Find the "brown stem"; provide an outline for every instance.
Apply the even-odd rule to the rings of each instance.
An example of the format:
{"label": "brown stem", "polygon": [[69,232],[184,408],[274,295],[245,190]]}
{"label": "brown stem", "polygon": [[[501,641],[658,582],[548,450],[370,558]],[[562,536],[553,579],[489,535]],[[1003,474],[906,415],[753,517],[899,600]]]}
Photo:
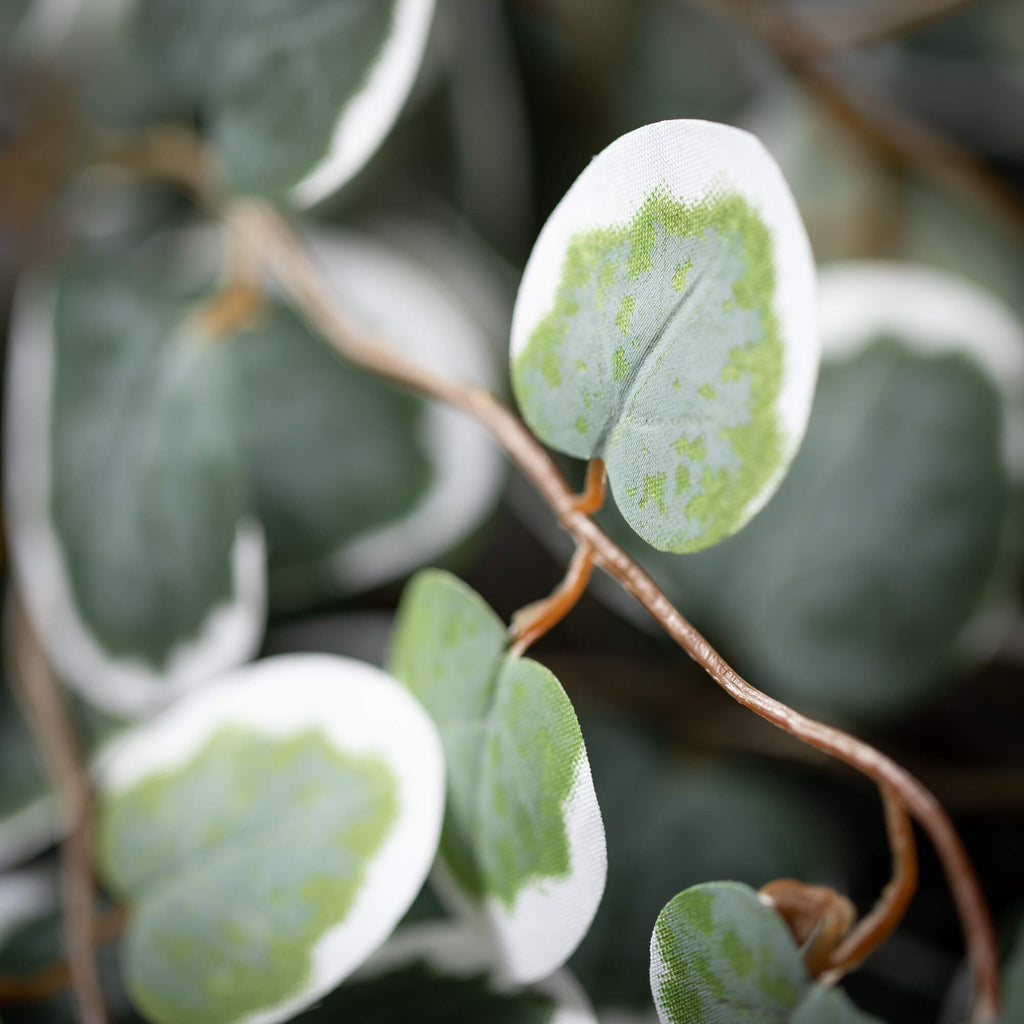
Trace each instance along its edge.
{"label": "brown stem", "polygon": [[60,868],[64,933],[71,981],[75,991],[80,1020],[85,1024],[106,1024],[107,1017],[93,945],[93,894],[88,826],[91,792],[87,774],[83,766],[76,737],[66,709],[39,642],[19,600],[15,599],[13,610],[14,671],[12,675],[12,688],[42,754],[49,779],[68,826],[67,834],[61,845]]}
{"label": "brown stem", "polygon": [[836,979],[860,965],[895,929],[904,915],[916,889],[918,877],[918,868],[913,829],[905,807],[897,795],[887,786],[880,786],[893,861],[893,876],[872,911],[861,920],[835,948],[829,958],[830,974]]}
{"label": "brown stem", "polygon": [[512,654],[521,655],[534,643],[561,621],[577,604],[591,578],[594,563],[592,551],[586,546],[578,546],[562,581],[548,597],[528,605],[514,613],[509,633],[512,640]]}
{"label": "brown stem", "polygon": [[728,16],[769,45],[812,100],[849,132],[856,136],[886,164],[910,168],[942,188],[967,197],[1024,239],[1024,199],[964,148],[930,127],[866,94],[807,55],[822,50],[822,40],[801,17],[772,0],[682,0]]}
{"label": "brown stem", "polygon": [[[60,993],[73,983],[70,963],[66,960],[60,960],[25,975],[13,976],[0,975],[0,1005],[31,1003],[46,1000]],[[93,941],[94,945],[103,945],[117,940],[123,932],[129,916],[127,906],[121,905],[110,908],[94,920]]]}

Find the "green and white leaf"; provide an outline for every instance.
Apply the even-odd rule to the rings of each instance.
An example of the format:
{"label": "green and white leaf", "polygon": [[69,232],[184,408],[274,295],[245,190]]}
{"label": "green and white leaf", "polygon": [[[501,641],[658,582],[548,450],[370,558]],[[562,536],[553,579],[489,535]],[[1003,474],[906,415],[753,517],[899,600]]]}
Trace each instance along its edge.
{"label": "green and white leaf", "polygon": [[[504,479],[504,459],[485,430],[461,413],[396,390],[343,361],[290,314],[280,312],[240,337],[232,350],[242,384],[243,432],[256,505],[267,535],[273,605],[292,608],[324,597],[350,593],[386,583],[446,554],[479,525],[496,504]],[[355,232],[321,231],[309,236],[311,248],[341,305],[377,340],[436,372],[493,389],[498,384],[487,336],[447,284],[393,247]]]}
{"label": "green and white leaf", "polygon": [[579,943],[592,921],[604,888],[607,866],[604,831],[583,740],[572,706],[555,677],[536,661],[509,655],[505,626],[479,596],[448,573],[428,569],[417,574],[405,590],[398,615],[389,666],[432,715],[442,737],[448,769],[447,807],[435,877],[440,896],[492,934],[504,975],[516,982],[533,982],[560,967]]}
{"label": "green and white leaf", "polygon": [[638,129],[610,144],[582,173],[547,221],[527,264],[513,316],[511,355],[513,385],[520,408],[533,431],[549,445],[576,457],[605,459],[615,501],[629,525],[654,547],[673,552],[697,551],[734,533],[764,505],[779,483],[803,438],[819,361],[814,319],[814,269],[808,242],[791,194],[773,160],[754,137],[735,128],[698,121],[666,121]]}
{"label": "green and white leaf", "polygon": [[447,921],[403,926],[346,982],[317,1007],[297,1019],[297,1024],[370,1020],[397,1023],[413,1020],[427,1024],[463,1024],[468,1021],[492,1024],[597,1024],[584,992],[569,972],[562,970],[527,988],[508,985],[496,972],[489,947],[471,925]]}
{"label": "green and white leaf", "polygon": [[781,916],[761,902],[753,889],[734,882],[711,882],[692,887],[675,896],[660,913],[651,940],[651,987],[661,1024],[725,1024],[740,1020],[753,1024],[880,1024],[876,1019],[858,1012],[841,992],[821,990],[810,980],[799,952]]}
{"label": "green and white leaf", "polygon": [[135,1005],[156,1024],[225,1024],[237,1021],[269,1023],[290,1018],[338,984],[384,941],[419,891],[437,849],[444,801],[444,763],[436,729],[420,706],[387,674],[357,661],[322,655],[295,655],[267,659],[228,674],[184,699],[121,742],[101,769],[97,832],[99,866],[110,888],[135,907],[123,949],[127,987]]}
{"label": "green and white leaf", "polygon": [[285,198],[303,208],[320,201],[346,183],[375,152],[395,121],[409,93],[421,61],[434,9],[434,0],[243,0],[229,4],[192,0],[139,0],[139,36],[168,92],[200,112],[232,190]]}
{"label": "green and white leaf", "polygon": [[31,617],[59,674],[98,706],[118,714],[143,714],[219,671],[249,659],[258,647],[266,604],[263,532],[249,514],[243,465],[239,459],[231,364],[224,346],[212,344],[192,315],[198,294],[165,280],[163,272],[129,258],[109,259],[96,255],[66,264],[51,282],[30,281],[20,289],[13,317],[8,365],[5,494],[13,566]]}

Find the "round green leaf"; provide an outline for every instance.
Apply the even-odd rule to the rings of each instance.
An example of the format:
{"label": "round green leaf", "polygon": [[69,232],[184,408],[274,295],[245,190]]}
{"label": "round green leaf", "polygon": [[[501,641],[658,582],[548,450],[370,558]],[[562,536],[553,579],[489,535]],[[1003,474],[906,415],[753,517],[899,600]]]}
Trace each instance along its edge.
{"label": "round green leaf", "polygon": [[442,896],[492,934],[504,972],[514,981],[529,982],[544,977],[564,963],[588,929],[603,892],[607,867],[604,832],[581,733],[572,706],[555,677],[537,662],[509,655],[504,625],[478,595],[449,574],[428,569],[416,575],[404,593],[397,618],[389,666],[434,717],[444,745],[448,770],[447,807],[435,880]]}
{"label": "round green leaf", "polygon": [[433,14],[434,0],[244,0],[229,4],[194,0],[139,0],[140,38],[169,94],[199,109],[232,190],[284,197],[303,208],[321,200],[347,182],[375,152],[399,114],[419,68]]}
{"label": "round green leaf", "polygon": [[426,1024],[464,1024],[471,1021],[492,1024],[597,1024],[584,993],[569,973],[561,970],[528,988],[512,987],[496,973],[488,943],[481,942],[479,933],[468,924],[445,921],[404,926],[350,978],[320,1005],[297,1019],[297,1024],[333,1024],[338,1021],[417,1021]]}
{"label": "round green leaf", "polygon": [[667,121],[637,129],[609,145],[581,174],[546,223],[527,265],[514,310],[511,352],[513,385],[527,423],[545,443],[574,456],[604,458],[616,503],[628,523],[649,543],[662,550],[685,552],[707,547],[739,529],[764,505],[779,483],[803,436],[819,360],[814,327],[814,270],[807,239],[788,188],[772,159],[754,137],[735,128],[698,121]]}
{"label": "round green leaf", "polygon": [[381,944],[416,896],[436,851],[442,816],[444,783],[443,756],[433,724],[407,691],[380,670],[352,660],[321,655],[294,655],[268,659],[227,675],[191,695],[120,742],[101,769],[97,827],[98,863],[109,886],[136,908],[125,942],[125,972],[132,1001],[156,1024],[219,1024],[286,1020],[335,986]]}
{"label": "round green leaf", "polygon": [[751,888],[732,882],[713,882],[692,887],[674,897],[658,916],[651,942],[651,987],[662,1024],[713,1024],[740,1019],[755,1024],[787,1024],[809,980],[801,958],[781,916],[761,903]]}
{"label": "round green leaf", "polygon": [[[497,500],[504,474],[503,458],[485,430],[462,414],[402,392],[353,367],[312,334],[290,313],[278,310],[236,339],[231,352],[240,377],[244,441],[257,512],[267,534],[273,606],[290,608],[386,583],[446,553],[482,522]],[[309,243],[339,302],[375,339],[432,369],[488,388],[497,382],[485,335],[450,289],[424,267],[390,246],[355,232],[330,231],[312,234]]]}
{"label": "round green leaf", "polygon": [[59,674],[96,704],[115,713],[138,714],[151,710],[186,688],[252,656],[262,633],[265,599],[263,533],[248,511],[244,471],[239,458],[230,360],[224,345],[213,345],[193,316],[197,293],[166,280],[164,270],[127,257],[117,259],[91,255],[65,265],[52,283],[28,282],[20,291],[12,325],[8,371],[5,494],[13,565],[30,615]]}
{"label": "round green leaf", "polygon": [[824,988],[813,986],[790,1018],[790,1024],[883,1024],[880,1020],[857,1009],[841,990]]}

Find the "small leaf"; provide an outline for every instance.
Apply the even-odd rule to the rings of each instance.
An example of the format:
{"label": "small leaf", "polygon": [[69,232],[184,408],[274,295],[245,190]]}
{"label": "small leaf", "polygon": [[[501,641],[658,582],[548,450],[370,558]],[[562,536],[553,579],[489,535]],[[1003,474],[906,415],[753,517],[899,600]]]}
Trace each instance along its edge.
{"label": "small leaf", "polygon": [[[504,474],[503,458],[486,431],[461,414],[385,384],[342,359],[285,309],[268,312],[231,346],[239,377],[244,441],[256,509],[267,533],[272,606],[289,610],[386,583],[448,553],[480,523],[497,501]],[[496,383],[486,337],[448,287],[412,259],[368,236],[334,230],[311,234],[309,243],[339,303],[376,338],[436,371],[490,388]]]}
{"label": "small leaf", "polygon": [[761,903],[753,889],[735,882],[704,883],[685,890],[670,901],[658,917],[651,942],[651,987],[662,1024],[705,1024],[741,1018],[751,1024],[786,1024],[810,980],[782,918]]}
{"label": "small leaf", "polygon": [[125,975],[132,1000],[156,1024],[225,1024],[236,1021],[272,1022],[287,1019],[334,987],[380,945],[416,896],[436,851],[443,808],[443,759],[435,728],[407,691],[380,670],[348,659],[319,655],[273,657],[226,675],[183,700],[121,742],[101,770],[97,833],[100,867],[110,887],[135,907],[125,944]]}
{"label": "small leaf", "polygon": [[448,799],[436,880],[442,895],[488,927],[499,947],[503,968],[514,981],[531,982],[552,972],[571,954],[590,925],[603,891],[606,873],[605,838],[584,745],[572,706],[555,677],[537,662],[508,655],[505,627],[481,598],[450,574],[429,570],[418,573],[406,589],[399,609],[390,668],[420,700],[436,722],[445,748],[448,770]]}
{"label": "small leaf", "polygon": [[515,394],[527,422],[544,442],[575,457],[603,457],[616,503],[630,526],[655,548],[676,552],[697,551],[737,531],[764,505],[779,483],[801,440],[810,407],[819,356],[813,324],[814,272],[809,246],[792,197],[774,162],[753,135],[725,126],[696,121],[665,121],[630,132],[603,151],[578,178],[546,223],[527,265],[514,310],[511,356]]}
{"label": "small leaf", "polygon": [[432,922],[401,927],[372,958],[318,1007],[297,1018],[296,1024],[333,1024],[338,1021],[415,1021],[425,1024],[464,1024],[471,1021],[492,1024],[597,1024],[583,991],[567,971],[558,972],[528,988],[511,988],[497,976],[486,945],[475,929],[463,923]]}
{"label": "small leaf", "polygon": [[408,94],[420,64],[434,8],[433,0],[246,0],[229,4],[193,0],[140,0],[140,37],[169,93],[199,109],[233,190],[286,197],[301,207],[322,200],[350,179],[377,149],[394,122]]}
{"label": "small leaf", "polygon": [[250,516],[236,434],[230,363],[224,346],[211,343],[193,317],[197,293],[165,282],[163,274],[129,259],[92,256],[64,266],[51,286],[27,284],[20,293],[11,336],[5,486],[13,560],[29,612],[60,675],[98,705],[115,713],[139,714],[155,708],[184,689],[251,656],[259,643],[264,613],[264,556],[262,531]]}

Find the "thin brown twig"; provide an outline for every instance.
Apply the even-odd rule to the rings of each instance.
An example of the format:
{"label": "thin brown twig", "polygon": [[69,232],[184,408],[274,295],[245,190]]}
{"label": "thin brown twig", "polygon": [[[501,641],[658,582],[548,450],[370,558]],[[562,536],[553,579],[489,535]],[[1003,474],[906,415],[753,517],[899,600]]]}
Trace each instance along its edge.
{"label": "thin brown twig", "polygon": [[106,1024],[107,1016],[93,944],[94,928],[94,908],[88,819],[91,802],[91,789],[70,719],[37,637],[19,600],[15,598],[13,612],[14,671],[12,675],[12,689],[41,752],[50,782],[69,829],[61,845],[60,871],[64,933],[69,972],[82,1024]]}
{"label": "thin brown twig", "polygon": [[901,800],[888,786],[880,786],[890,846],[893,852],[893,876],[872,911],[865,915],[829,956],[830,975],[836,980],[858,966],[889,937],[902,919],[916,890],[918,877],[918,865],[912,824]]}
{"label": "thin brown twig", "polygon": [[[15,976],[0,975],[0,1005],[32,1003],[45,1000],[60,993],[72,984],[72,972],[70,963],[67,959],[54,962],[27,974]],[[129,918],[128,908],[124,905],[116,905],[94,918],[93,943],[97,946],[116,941],[122,934]]]}
{"label": "thin brown twig", "polygon": [[951,820],[929,791],[897,763],[858,738],[807,717],[755,688],[740,676],[670,602],[647,573],[578,508],[578,498],[549,454],[513,411],[484,390],[433,373],[374,342],[337,307],[326,282],[296,236],[276,211],[260,201],[243,200],[224,211],[228,223],[265,254],[269,268],[300,314],[346,359],[376,375],[470,414],[489,430],[547,503],[578,545],[592,551],[595,564],[609,574],[648,611],[665,632],[737,702],[804,742],[839,759],[873,780],[881,788],[892,791],[928,833],[940,857],[961,921],[976,992],[974,1021],[995,1020],[1000,1010],[1000,989],[997,945],[988,907],[974,869]]}
{"label": "thin brown twig", "polygon": [[963,196],[1013,230],[1019,239],[1024,239],[1024,199],[962,146],[906,114],[865,93],[808,55],[822,50],[822,41],[802,17],[782,8],[773,0],[682,0],[686,3],[727,16],[768,44],[813,101],[846,130],[858,138],[885,164],[911,169],[946,190]]}
{"label": "thin brown twig", "polygon": [[852,9],[806,11],[801,14],[801,21],[816,38],[816,42],[795,43],[791,51],[796,55],[805,57],[868,46],[910,34],[973,5],[977,0],[902,0],[897,4],[883,0],[877,0],[872,5],[861,4]]}
{"label": "thin brown twig", "polygon": [[589,547],[582,545],[577,547],[563,580],[549,596],[526,606],[513,615],[509,633],[512,643],[511,652],[516,655],[521,655],[562,620],[578,602],[591,578],[594,564],[593,553]]}

